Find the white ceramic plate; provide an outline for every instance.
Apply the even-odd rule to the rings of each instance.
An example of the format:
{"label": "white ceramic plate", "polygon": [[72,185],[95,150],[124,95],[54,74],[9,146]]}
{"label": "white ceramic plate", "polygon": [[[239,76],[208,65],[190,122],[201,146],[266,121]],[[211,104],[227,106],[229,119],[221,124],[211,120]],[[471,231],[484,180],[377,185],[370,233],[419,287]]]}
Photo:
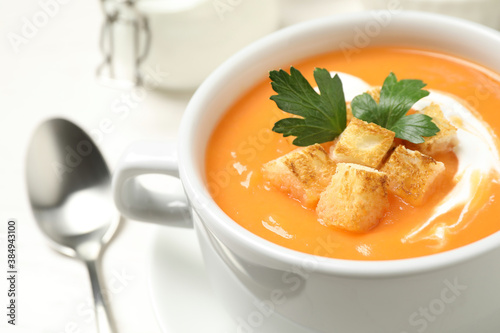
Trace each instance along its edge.
{"label": "white ceramic plate", "polygon": [[[156,235],[152,244],[150,266],[149,288],[156,317],[163,333],[191,333],[195,332],[212,333],[232,333],[237,332],[237,328],[213,293],[207,276],[194,230],[169,227],[158,227]],[[471,332],[477,325],[477,321],[459,329],[460,333]],[[478,322],[493,322],[494,318],[490,317],[478,318]],[[493,333],[500,332],[500,330],[492,330],[484,333]]]}
{"label": "white ceramic plate", "polygon": [[157,233],[152,244],[150,267],[150,292],[154,309],[159,325],[164,333],[190,333],[194,332],[213,333],[236,333],[236,326],[222,307],[220,303],[211,290],[194,230],[169,227],[158,227]]}

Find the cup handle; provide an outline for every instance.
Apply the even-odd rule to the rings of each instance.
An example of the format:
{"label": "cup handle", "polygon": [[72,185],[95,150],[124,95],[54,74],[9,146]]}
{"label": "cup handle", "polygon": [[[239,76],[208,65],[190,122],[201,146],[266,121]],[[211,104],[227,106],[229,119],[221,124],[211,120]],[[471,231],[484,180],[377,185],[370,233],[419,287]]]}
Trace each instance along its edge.
{"label": "cup handle", "polygon": [[137,142],[127,148],[120,160],[113,176],[113,193],[116,206],[125,217],[136,220],[158,223],[164,225],[189,228],[193,227],[189,202],[179,182],[160,192],[148,189],[137,178],[142,175],[153,174],[159,174],[179,178],[179,174],[176,145],[163,142]]}

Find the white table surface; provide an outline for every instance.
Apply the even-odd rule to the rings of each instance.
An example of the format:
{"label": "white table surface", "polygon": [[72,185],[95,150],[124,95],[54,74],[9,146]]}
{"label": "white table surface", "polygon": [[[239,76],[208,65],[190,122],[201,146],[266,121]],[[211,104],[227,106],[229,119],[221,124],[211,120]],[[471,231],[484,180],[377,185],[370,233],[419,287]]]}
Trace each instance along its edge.
{"label": "white table surface", "polygon": [[[89,132],[95,131],[103,121],[111,124],[111,128],[99,141],[99,146],[112,170],[126,146],[135,140],[175,140],[179,123],[191,93],[151,92],[125,117],[118,117],[111,109],[114,102],[129,92],[98,85],[93,74],[101,58],[97,48],[101,17],[98,0],[79,1],[67,0],[55,16],[16,52],[7,38],[9,33],[19,33],[25,17],[31,17],[41,8],[38,0],[11,1],[0,0],[0,153],[0,310],[0,332],[48,332],[52,333],[95,332],[95,324],[91,315],[92,303],[89,281],[85,267],[78,261],[63,256],[50,249],[34,221],[28,204],[24,176],[24,160],[28,141],[33,130],[43,119],[60,116],[73,120]],[[102,266],[111,306],[119,332],[161,332],[153,311],[153,304],[149,292],[149,259],[152,254],[151,243],[158,226],[132,221],[123,221],[123,228],[105,253]],[[17,218],[18,232],[18,264],[19,268],[17,326],[7,325],[5,305],[7,301],[6,265],[6,223],[9,218]],[[288,5],[282,12],[284,25],[321,15],[338,12],[360,10],[360,6],[356,1],[294,0],[281,0]]]}

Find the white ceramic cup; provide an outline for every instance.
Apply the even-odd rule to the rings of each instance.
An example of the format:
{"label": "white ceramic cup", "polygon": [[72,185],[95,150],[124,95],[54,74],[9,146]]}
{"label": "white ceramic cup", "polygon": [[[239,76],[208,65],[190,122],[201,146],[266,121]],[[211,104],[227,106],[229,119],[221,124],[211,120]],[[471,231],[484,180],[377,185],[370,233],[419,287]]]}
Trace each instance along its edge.
{"label": "white ceramic cup", "polygon": [[174,90],[195,89],[217,66],[234,53],[255,40],[277,29],[279,20],[277,0],[253,0],[249,1],[237,0],[139,0],[137,4],[138,11],[148,18],[152,37],[149,50],[143,66],[146,72],[148,68],[155,69],[159,67],[161,71],[167,73],[158,85],[163,89]]}
{"label": "white ceramic cup", "polygon": [[[431,14],[387,10],[383,12],[368,12],[311,21],[287,28],[262,39],[233,56],[214,72],[198,89],[189,104],[181,125],[178,149],[164,144],[138,144],[131,147],[118,166],[114,180],[114,193],[117,206],[126,217],[187,226],[194,224],[212,284],[238,325],[238,332],[290,332],[389,333],[437,332],[441,333],[500,332],[500,232],[471,244],[445,253],[402,260],[374,261],[359,261],[332,259],[298,252],[276,245],[249,232],[227,216],[212,199],[207,189],[204,168],[206,144],[215,126],[231,104],[255,84],[265,78],[268,71],[313,55],[341,49],[348,57],[353,48],[381,45],[409,46],[451,53],[477,62],[500,73],[500,34],[488,28],[458,19]],[[135,177],[146,173],[160,173],[180,177],[188,200],[180,194],[166,193],[162,196],[144,189]]]}

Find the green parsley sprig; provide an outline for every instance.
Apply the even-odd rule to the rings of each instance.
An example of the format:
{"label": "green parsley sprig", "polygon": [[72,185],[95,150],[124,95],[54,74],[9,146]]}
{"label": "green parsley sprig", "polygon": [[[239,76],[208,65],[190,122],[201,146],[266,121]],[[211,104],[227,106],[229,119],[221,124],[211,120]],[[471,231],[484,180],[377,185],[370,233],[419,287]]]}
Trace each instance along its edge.
{"label": "green parsley sprig", "polygon": [[291,66],[289,74],[283,70],[269,72],[273,90],[279,94],[270,97],[281,110],[301,117],[288,118],[282,119],[275,123],[273,131],[281,133],[286,137],[291,135],[296,137],[292,143],[298,146],[305,146],[330,141],[336,138],[346,128],[346,105],[341,79],[336,75],[332,78],[329,72],[325,69],[314,69],[314,77],[319,89],[319,95],[299,71]]}
{"label": "green parsley sprig", "polygon": [[371,95],[364,93],[355,97],[351,103],[352,112],[355,117],[367,122],[371,122],[394,132],[396,137],[415,143],[424,143],[423,136],[428,137],[433,136],[439,132],[439,128],[432,121],[432,117],[422,114],[416,114],[406,115],[412,106],[420,99],[429,95],[428,91],[421,89],[427,85],[420,80],[407,79],[398,81],[395,75],[391,72],[384,82],[380,94],[380,100],[378,105]]}
{"label": "green parsley sprig", "polygon": [[[331,141],[337,137],[346,128],[346,106],[342,83],[337,74],[332,78],[328,70],[316,68],[313,73],[319,90],[318,94],[304,77],[299,70],[291,66],[289,75],[285,70],[270,71],[271,86],[277,94],[270,97],[281,110],[299,117],[294,117],[282,119],[275,123],[273,130],[286,136],[295,136],[293,143],[298,146],[304,146]],[[420,80],[398,80],[391,72],[382,85],[379,104],[367,93],[356,96],[351,103],[353,115],[362,120],[375,123],[396,133],[396,137],[415,143],[420,143],[424,142],[423,136],[429,137],[434,135],[440,130],[432,121],[431,117],[421,114],[406,115],[412,106],[419,100],[428,95],[429,91],[421,90],[426,85]]]}

